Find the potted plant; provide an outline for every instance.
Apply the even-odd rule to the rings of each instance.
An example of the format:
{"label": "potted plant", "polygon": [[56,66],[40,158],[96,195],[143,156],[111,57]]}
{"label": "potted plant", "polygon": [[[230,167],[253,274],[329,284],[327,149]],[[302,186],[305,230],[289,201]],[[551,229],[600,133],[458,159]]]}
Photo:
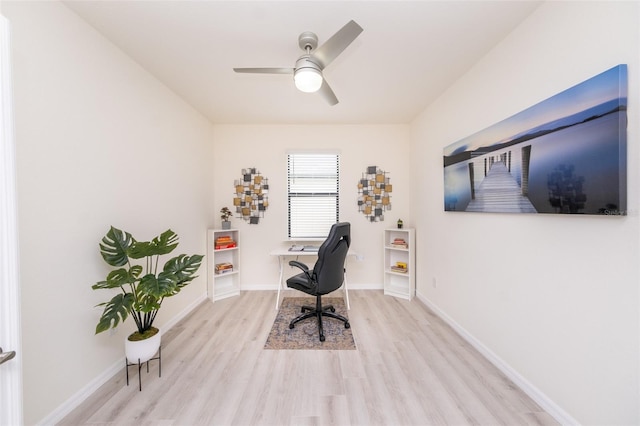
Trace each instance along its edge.
{"label": "potted plant", "polygon": [[[92,289],[117,289],[121,291],[109,301],[96,306],[105,306],[94,333],[100,333],[115,327],[131,315],[138,329],[125,340],[125,352],[130,362],[141,363],[153,357],[160,345],[160,331],[152,325],[165,298],[176,295],[194,279],[203,259],[202,255],[189,256],[181,254],[168,260],[159,272],[159,256],[171,253],[178,245],[178,235],[169,229],[150,241],[142,242],[135,240],[131,234],[111,226],[99,245],[101,254],[105,262],[116,269],[108,273],[106,280],[97,282]],[[144,265],[133,264],[131,260],[139,260]],[[134,352],[138,346],[143,346],[138,353]]]}
{"label": "potted plant", "polygon": [[230,229],[231,222],[229,220],[232,215],[232,211],[228,208],[224,207],[220,210],[222,222],[222,229]]}

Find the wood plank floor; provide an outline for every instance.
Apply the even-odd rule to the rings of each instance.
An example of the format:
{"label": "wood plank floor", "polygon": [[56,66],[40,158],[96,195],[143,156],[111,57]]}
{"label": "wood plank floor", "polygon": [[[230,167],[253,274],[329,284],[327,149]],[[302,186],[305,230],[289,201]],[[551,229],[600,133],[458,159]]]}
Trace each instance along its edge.
{"label": "wood plank floor", "polygon": [[515,213],[537,213],[537,211],[527,196],[522,195],[522,189],[503,162],[495,162],[489,171],[478,187],[475,193],[475,199],[470,201],[465,211],[470,212],[492,212]]}
{"label": "wood plank floor", "polygon": [[264,344],[276,314],[274,308],[275,292],[265,291],[242,292],[240,296],[212,303],[205,302],[163,336],[162,378],[158,378],[157,363],[151,365],[149,374],[142,372],[143,391],[138,392],[137,375],[131,368],[130,386],[126,387],[124,370],[103,386],[63,420],[60,425],[498,425],[550,425],[558,423],[420,302],[415,299],[410,302],[383,295],[381,291],[350,291],[351,309],[348,313],[358,349],[349,351],[305,350],[263,350]]}

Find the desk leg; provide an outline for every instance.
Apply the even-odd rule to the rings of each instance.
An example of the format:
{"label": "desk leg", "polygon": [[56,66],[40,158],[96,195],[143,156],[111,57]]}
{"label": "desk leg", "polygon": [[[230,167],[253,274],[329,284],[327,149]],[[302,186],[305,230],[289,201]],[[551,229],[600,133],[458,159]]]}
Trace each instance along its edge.
{"label": "desk leg", "polygon": [[285,261],[284,256],[278,256],[280,270],[278,284],[277,299],[276,297],[275,309],[278,310],[279,304],[280,294],[282,286],[284,263]]}
{"label": "desk leg", "polygon": [[350,310],[350,306],[348,294],[347,281],[347,275],[346,270],[345,268],[344,279],[344,285],[343,283],[345,299],[347,309]]}

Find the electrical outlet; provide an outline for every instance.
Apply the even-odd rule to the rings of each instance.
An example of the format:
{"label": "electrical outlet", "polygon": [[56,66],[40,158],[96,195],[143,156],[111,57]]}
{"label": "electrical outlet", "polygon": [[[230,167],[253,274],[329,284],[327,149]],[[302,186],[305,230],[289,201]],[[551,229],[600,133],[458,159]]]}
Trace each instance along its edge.
{"label": "electrical outlet", "polygon": [[434,289],[437,288],[437,281],[435,277],[433,277],[432,280],[432,286]]}

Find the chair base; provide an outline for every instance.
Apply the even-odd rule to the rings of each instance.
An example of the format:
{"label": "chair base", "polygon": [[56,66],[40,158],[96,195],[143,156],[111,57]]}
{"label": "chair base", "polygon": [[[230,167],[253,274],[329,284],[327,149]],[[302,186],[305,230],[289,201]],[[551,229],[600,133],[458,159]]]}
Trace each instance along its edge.
{"label": "chair base", "polygon": [[322,316],[324,316],[340,320],[344,323],[345,328],[350,328],[350,324],[347,318],[341,315],[335,313],[335,309],[332,305],[322,306],[321,295],[316,295],[316,305],[315,307],[307,305],[302,306],[301,310],[302,314],[292,320],[289,325],[290,330],[294,328],[295,324],[306,319],[315,317],[317,319],[319,335],[319,341],[325,341]]}

